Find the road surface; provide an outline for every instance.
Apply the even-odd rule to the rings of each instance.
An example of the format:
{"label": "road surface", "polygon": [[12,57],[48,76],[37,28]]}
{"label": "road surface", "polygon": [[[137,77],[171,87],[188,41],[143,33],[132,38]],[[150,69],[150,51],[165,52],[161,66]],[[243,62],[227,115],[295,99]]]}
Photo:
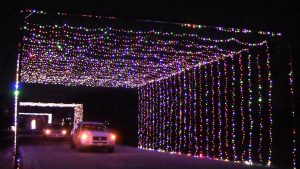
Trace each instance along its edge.
{"label": "road surface", "polygon": [[21,142],[20,150],[22,155],[23,167],[25,169],[220,169],[224,168],[229,169],[255,169],[260,167],[241,164],[204,159],[190,157],[166,153],[143,150],[137,148],[125,146],[117,146],[115,153],[110,153],[103,151],[93,151],[79,152],[70,148],[68,141],[46,141],[37,137],[35,138],[28,138]]}
{"label": "road surface", "polygon": [[12,147],[8,147],[10,148],[0,149],[0,169],[9,169],[13,168],[13,149]]}

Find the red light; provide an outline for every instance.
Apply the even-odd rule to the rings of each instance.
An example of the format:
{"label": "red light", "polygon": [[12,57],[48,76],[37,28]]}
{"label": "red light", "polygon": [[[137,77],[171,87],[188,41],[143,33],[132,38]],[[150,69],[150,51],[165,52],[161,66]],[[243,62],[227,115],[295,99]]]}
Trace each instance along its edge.
{"label": "red light", "polygon": [[67,131],[66,130],[62,130],[62,134],[65,135],[67,134]]}
{"label": "red light", "polygon": [[46,135],[48,135],[52,132],[51,131],[50,129],[46,129],[45,132]]}

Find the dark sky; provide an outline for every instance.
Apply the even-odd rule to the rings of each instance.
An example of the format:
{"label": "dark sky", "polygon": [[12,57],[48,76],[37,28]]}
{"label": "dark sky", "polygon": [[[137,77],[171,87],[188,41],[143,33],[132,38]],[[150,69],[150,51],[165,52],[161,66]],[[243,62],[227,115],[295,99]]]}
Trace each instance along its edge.
{"label": "dark sky", "polygon": [[97,1],[93,0],[77,1],[71,0],[67,1],[49,0],[40,1],[26,0],[20,1],[12,0],[9,5],[1,1],[2,12],[5,13],[17,12],[19,9],[30,8],[40,9],[48,11],[62,11],[72,13],[80,13],[93,14],[105,16],[115,16],[129,18],[133,18],[182,22],[192,22],[209,25],[245,28],[258,29],[263,29],[277,31],[283,31],[288,30],[294,22],[289,18],[296,17],[297,6],[295,0],[275,1],[250,1],[228,0],[219,1],[215,0],[205,1],[191,1],[187,0],[183,1],[177,1],[139,0],[126,0],[122,1],[112,0],[107,0]]}

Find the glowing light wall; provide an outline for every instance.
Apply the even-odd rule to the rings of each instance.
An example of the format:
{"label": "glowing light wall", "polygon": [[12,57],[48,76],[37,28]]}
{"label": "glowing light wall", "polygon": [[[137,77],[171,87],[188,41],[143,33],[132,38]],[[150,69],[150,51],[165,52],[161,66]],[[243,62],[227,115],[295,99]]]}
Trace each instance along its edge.
{"label": "glowing light wall", "polygon": [[271,165],[272,143],[272,117],[271,94],[272,84],[270,68],[270,59],[267,45],[264,45],[258,49],[262,52],[255,52],[252,49],[231,55],[227,57],[218,59],[210,63],[200,64],[193,68],[182,72],[165,79],[147,84],[139,88],[139,147],[147,149],[156,150],[189,155],[197,157],[204,157],[212,159],[227,160],[239,162],[243,161],[249,164],[259,163],[267,165]]}

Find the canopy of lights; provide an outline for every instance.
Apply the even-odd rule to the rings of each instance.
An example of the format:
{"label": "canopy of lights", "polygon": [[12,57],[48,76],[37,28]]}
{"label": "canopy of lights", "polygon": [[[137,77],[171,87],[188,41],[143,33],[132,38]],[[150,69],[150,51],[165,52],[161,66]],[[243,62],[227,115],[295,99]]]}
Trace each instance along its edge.
{"label": "canopy of lights", "polygon": [[[236,37],[230,36],[238,31],[242,34],[249,34],[249,30],[236,30],[232,29],[226,30],[221,29],[212,30],[208,33],[228,32],[229,36],[219,39],[215,39],[205,36],[203,32],[210,28],[202,27],[186,24],[180,25],[176,25],[175,31],[164,31],[152,29],[137,30],[131,29],[127,29],[121,26],[116,27],[112,26],[96,26],[90,27],[78,26],[74,26],[66,24],[56,25],[47,25],[27,22],[22,29],[23,33],[21,81],[29,83],[60,84],[71,86],[75,86],[82,85],[86,86],[119,87],[137,87],[160,79],[167,78],[184,70],[192,68],[198,65],[202,65],[246,50],[250,47],[261,46],[266,42],[260,41],[251,43],[240,40]],[[190,29],[194,29],[191,26],[199,29],[193,33],[188,33]],[[266,32],[261,32],[261,34],[274,34]]]}
{"label": "canopy of lights", "polygon": [[[105,18],[89,15],[81,16],[91,19],[93,24],[82,25],[65,23],[49,24],[26,21],[22,28],[23,36],[20,51],[20,81],[24,83],[55,84],[70,86],[112,87],[137,88],[139,93],[139,119],[138,124],[139,148],[189,155],[194,157],[215,159],[227,161],[244,162],[248,164],[258,163],[265,165],[271,165],[272,157],[272,83],[270,67],[270,59],[268,39],[282,35],[278,33],[198,25],[193,24],[165,23],[146,21],[137,21],[131,26],[127,23],[121,22],[116,18]],[[44,11],[26,10],[31,15],[48,15]],[[295,165],[295,148],[292,153],[294,167]],[[65,17],[69,14],[57,13],[57,15]],[[101,24],[103,18],[106,24]]]}

